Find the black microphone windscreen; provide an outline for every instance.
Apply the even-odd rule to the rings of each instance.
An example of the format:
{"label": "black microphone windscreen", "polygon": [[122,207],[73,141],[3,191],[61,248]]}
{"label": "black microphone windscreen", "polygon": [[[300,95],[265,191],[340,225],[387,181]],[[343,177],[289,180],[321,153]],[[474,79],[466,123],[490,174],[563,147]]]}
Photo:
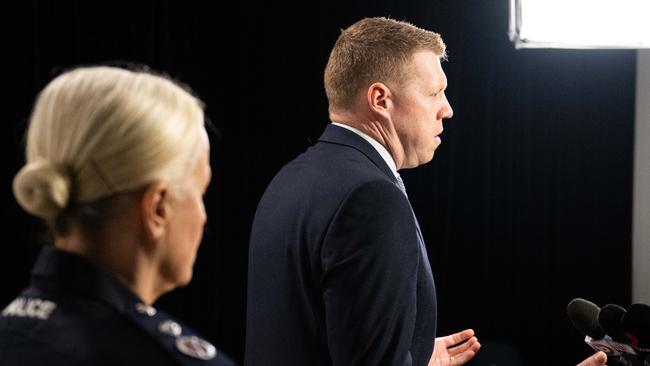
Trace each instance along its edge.
{"label": "black microphone windscreen", "polygon": [[595,339],[601,339],[605,336],[605,332],[600,325],[598,321],[598,315],[600,308],[592,302],[579,298],[575,298],[569,302],[567,309],[567,313],[575,328],[583,334]]}
{"label": "black microphone windscreen", "polygon": [[608,335],[614,340],[618,342],[627,342],[627,338],[625,336],[623,331],[622,320],[626,312],[625,308],[616,304],[607,304],[601,308],[598,314],[598,320],[601,326],[606,333]]}
{"label": "black microphone windscreen", "polygon": [[622,327],[625,335],[631,344],[634,346],[645,350],[650,348],[650,305],[643,304],[637,303],[639,304],[632,304],[628,309],[622,321]]}

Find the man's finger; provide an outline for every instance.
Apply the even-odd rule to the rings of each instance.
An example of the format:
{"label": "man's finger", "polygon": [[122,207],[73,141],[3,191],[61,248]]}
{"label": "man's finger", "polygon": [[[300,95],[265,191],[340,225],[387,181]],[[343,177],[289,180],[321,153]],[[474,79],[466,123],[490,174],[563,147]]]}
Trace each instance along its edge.
{"label": "man's finger", "polygon": [[607,361],[607,357],[605,353],[599,351],[588,358],[576,366],[604,366]]}
{"label": "man's finger", "polygon": [[463,352],[475,346],[478,342],[477,338],[476,337],[472,337],[467,341],[459,345],[450,347],[447,350],[450,356],[454,356]]}
{"label": "man's finger", "polygon": [[448,347],[461,343],[474,336],[474,331],[471,329],[467,329],[460,332],[444,337],[443,338],[444,344]]}

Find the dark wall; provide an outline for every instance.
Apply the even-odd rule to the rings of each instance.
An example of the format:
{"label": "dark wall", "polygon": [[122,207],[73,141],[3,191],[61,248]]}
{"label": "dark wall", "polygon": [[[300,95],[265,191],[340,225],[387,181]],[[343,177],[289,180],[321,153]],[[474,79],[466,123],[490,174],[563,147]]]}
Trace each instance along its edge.
{"label": "dark wall", "polygon": [[441,33],[448,46],[449,62],[444,64],[449,82],[448,96],[456,114],[445,125],[444,139],[432,163],[403,173],[410,197],[426,239],[440,299],[439,330],[441,335],[466,327],[475,328],[481,340],[507,341],[523,354],[526,365],[573,364],[590,352],[565,315],[565,306],[573,297],[584,297],[602,305],[611,302],[627,305],[630,301],[631,207],[635,51],[609,50],[515,50],[507,38],[507,0],[439,1],[383,1],[333,1],[297,6],[272,2],[246,2],[232,6],[164,1],[109,3],[25,1],[4,14],[2,36],[5,89],[2,146],[4,153],[1,187],[1,228],[6,238],[0,262],[0,307],[9,302],[28,281],[28,273],[38,247],[40,225],[21,211],[11,195],[11,180],[22,162],[22,134],[35,95],[60,69],[111,60],[129,60],[145,63],[191,85],[207,105],[207,114],[222,133],[212,135],[213,184],[206,199],[210,218],[191,285],[163,297],[158,304],[185,320],[240,361],[243,355],[247,245],[251,221],[259,197],[277,169],[316,140],[328,120],[321,75],[330,49],[342,28],[365,16],[392,16]]}

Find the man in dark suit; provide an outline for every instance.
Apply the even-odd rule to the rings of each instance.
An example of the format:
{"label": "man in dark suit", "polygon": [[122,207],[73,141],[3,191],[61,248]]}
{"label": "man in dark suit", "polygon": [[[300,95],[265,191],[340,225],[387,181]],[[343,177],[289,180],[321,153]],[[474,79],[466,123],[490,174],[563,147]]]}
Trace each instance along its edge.
{"label": "man in dark suit", "polygon": [[[436,339],[436,298],[434,282],[423,238],[398,170],[419,166],[430,161],[441,142],[442,122],[454,114],[445,94],[447,81],[439,60],[445,59],[445,46],[439,35],[406,23],[384,18],[371,18],[359,21],[342,32],[331,53],[325,72],[325,83],[331,121],[317,143],[283,168],[271,182],[259,204],[253,224],[250,246],[246,349],[245,364],[249,366],[268,365],[424,365],[457,366],[466,363],[481,348],[471,329]],[[607,357],[600,351],[578,366],[603,366]]]}
{"label": "man in dark suit", "polygon": [[325,73],[325,85],[332,121],[316,144],[283,168],[272,181],[260,202],[254,220],[250,241],[246,353],[245,364],[250,365],[426,365],[460,365],[471,359],[480,346],[471,329],[436,340],[436,298],[434,282],[423,238],[397,170],[429,163],[439,143],[443,119],[450,118],[453,112],[445,96],[446,79],[439,60],[445,57],[445,46],[439,35],[406,23],[384,18],[368,18],[360,21],[343,31],[332,51]]}

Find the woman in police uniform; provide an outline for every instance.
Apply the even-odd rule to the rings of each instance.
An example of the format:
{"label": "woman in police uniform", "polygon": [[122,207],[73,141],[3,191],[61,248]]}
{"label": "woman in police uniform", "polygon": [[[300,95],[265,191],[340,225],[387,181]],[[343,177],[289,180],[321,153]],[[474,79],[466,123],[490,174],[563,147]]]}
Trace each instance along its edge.
{"label": "woman in police uniform", "polygon": [[31,285],[3,310],[0,316],[0,364],[9,365],[232,365],[231,361],[217,349],[180,323],[150,306],[160,295],[189,282],[206,218],[202,197],[210,181],[209,148],[201,102],[169,79],[146,72],[137,72],[111,67],[89,67],[74,69],[59,76],[47,85],[37,98],[27,134],[26,164],[16,175],[13,188],[16,199],[26,211],[45,220],[53,233],[53,246],[44,247],[33,269]]}

